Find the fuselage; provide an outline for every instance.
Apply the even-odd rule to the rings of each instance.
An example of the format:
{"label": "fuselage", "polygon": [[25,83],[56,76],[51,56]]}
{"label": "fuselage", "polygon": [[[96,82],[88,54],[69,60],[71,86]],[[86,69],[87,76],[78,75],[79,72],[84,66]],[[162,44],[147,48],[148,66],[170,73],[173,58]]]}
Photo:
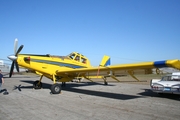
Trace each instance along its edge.
{"label": "fuselage", "polygon": [[[73,69],[84,68],[91,67],[89,60],[84,56],[78,53],[76,53],[74,52],[67,56],[57,56],[46,54],[48,55],[42,55],[24,54],[18,54],[18,58],[17,59],[18,65],[29,69],[40,75],[42,74],[50,79],[52,79],[52,75],[55,75],[56,77],[56,71],[59,70],[66,70]],[[68,79],[62,79],[59,81],[67,82],[65,81],[70,81],[73,77],[73,75],[71,79],[71,77]],[[78,58],[80,59],[76,60],[78,56]]]}

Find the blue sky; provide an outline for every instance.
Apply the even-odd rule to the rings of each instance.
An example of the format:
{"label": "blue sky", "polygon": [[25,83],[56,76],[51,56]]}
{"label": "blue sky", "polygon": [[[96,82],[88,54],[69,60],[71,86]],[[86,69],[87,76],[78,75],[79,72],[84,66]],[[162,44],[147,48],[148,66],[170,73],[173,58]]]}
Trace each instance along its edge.
{"label": "blue sky", "polygon": [[171,59],[180,59],[180,0],[0,0],[0,39],[1,43],[0,45],[1,49],[0,56],[1,59],[7,59],[8,55],[13,54],[14,39],[18,37],[19,43],[19,47],[22,43],[24,47],[21,53],[43,54],[66,55],[74,51],[81,53],[90,59],[92,65],[95,66],[99,64],[104,54],[111,56],[111,63],[113,64],[130,63],[146,61],[151,61]]}

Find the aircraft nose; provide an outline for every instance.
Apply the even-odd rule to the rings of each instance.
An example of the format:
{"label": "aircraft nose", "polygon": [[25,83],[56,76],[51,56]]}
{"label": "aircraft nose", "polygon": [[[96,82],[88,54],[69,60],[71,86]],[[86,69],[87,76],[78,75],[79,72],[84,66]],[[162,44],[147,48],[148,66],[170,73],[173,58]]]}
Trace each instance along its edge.
{"label": "aircraft nose", "polygon": [[8,58],[13,61],[18,59],[17,58],[17,57],[13,55],[9,55]]}

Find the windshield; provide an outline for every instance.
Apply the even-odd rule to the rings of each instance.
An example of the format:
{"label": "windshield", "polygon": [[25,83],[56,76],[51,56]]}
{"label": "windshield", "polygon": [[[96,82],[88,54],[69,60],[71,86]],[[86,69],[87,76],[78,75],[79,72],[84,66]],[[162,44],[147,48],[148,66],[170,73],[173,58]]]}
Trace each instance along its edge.
{"label": "windshield", "polygon": [[170,76],[164,76],[162,79],[162,81],[180,81],[180,76],[174,75]]}

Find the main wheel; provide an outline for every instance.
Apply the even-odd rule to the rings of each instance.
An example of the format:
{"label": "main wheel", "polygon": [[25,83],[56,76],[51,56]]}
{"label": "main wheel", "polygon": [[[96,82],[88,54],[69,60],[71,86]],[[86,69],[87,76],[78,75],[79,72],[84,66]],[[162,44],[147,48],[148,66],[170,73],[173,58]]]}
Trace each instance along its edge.
{"label": "main wheel", "polygon": [[108,82],[104,82],[105,85],[108,85]]}
{"label": "main wheel", "polygon": [[[41,81],[40,84],[38,80],[34,82],[33,85],[34,89],[41,89],[42,85]],[[38,85],[38,83],[39,83],[39,84]]]}
{"label": "main wheel", "polygon": [[59,94],[61,91],[61,86],[60,85],[56,83],[57,84],[53,84],[51,87],[51,93],[54,94]]}

